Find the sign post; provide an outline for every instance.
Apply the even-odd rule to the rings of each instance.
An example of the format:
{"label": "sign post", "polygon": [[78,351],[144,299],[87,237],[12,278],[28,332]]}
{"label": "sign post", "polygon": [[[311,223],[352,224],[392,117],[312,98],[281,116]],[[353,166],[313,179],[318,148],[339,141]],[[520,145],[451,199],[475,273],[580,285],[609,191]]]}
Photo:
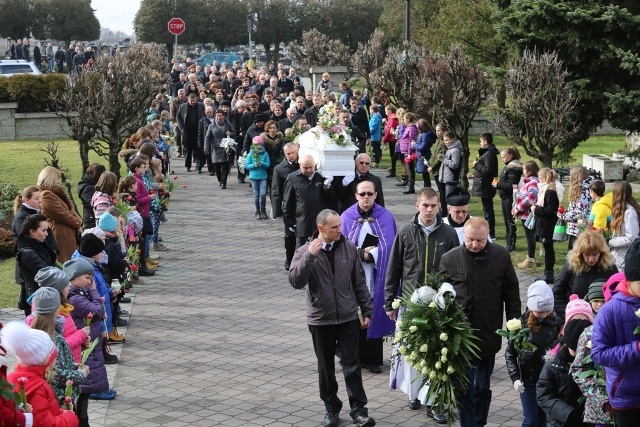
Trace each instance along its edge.
{"label": "sign post", "polygon": [[173,17],[168,23],[168,28],[169,32],[175,36],[174,56],[177,55],[178,39],[178,35],[182,34],[185,29],[185,22],[181,18]]}

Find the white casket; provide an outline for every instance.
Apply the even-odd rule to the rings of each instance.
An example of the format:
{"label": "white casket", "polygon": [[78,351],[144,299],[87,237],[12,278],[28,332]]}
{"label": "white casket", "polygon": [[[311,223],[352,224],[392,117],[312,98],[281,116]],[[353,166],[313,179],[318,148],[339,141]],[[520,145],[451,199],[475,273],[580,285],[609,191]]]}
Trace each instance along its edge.
{"label": "white casket", "polygon": [[[311,155],[314,159],[317,166],[317,171],[323,176],[345,176],[355,171],[354,157],[358,150],[356,146],[351,144],[346,146],[339,145],[332,140],[328,133],[317,128],[314,128],[298,136],[299,147],[299,156],[307,155]],[[344,131],[345,138],[350,141],[350,136]]]}

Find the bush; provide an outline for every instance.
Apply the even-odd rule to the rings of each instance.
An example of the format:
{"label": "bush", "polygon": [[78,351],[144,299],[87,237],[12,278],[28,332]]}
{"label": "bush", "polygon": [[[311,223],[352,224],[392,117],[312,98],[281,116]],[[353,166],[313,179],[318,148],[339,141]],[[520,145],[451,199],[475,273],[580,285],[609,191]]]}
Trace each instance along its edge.
{"label": "bush", "polygon": [[13,102],[8,90],[9,82],[7,78],[0,78],[0,103],[6,103]]}
{"label": "bush", "polygon": [[21,191],[15,183],[7,182],[0,182],[0,219],[5,220],[4,222],[10,222],[13,217],[13,203],[15,199],[21,192]]}
{"label": "bush", "polygon": [[3,88],[4,82],[0,83],[0,102],[18,102],[17,112],[21,113],[40,112],[47,112],[50,105],[49,95],[62,91],[67,87],[66,76],[62,74],[32,75],[25,74],[21,74],[2,79],[6,81],[6,92],[8,96],[3,94]]}

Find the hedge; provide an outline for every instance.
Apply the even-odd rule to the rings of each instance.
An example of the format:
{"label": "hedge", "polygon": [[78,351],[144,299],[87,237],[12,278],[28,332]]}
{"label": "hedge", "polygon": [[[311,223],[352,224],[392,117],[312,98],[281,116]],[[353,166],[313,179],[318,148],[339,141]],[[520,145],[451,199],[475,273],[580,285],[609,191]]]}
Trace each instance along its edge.
{"label": "hedge", "polygon": [[42,112],[48,112],[51,106],[49,95],[65,90],[67,84],[66,75],[62,74],[52,74],[38,75],[21,74],[8,77],[0,77],[0,103],[18,102],[17,112],[21,113]]}

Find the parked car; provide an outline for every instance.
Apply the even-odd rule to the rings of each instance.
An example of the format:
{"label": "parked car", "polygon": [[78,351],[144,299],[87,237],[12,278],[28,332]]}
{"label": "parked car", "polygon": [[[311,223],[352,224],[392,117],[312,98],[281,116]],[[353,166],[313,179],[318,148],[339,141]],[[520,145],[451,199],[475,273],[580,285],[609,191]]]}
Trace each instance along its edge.
{"label": "parked car", "polygon": [[8,77],[17,74],[34,74],[38,75],[42,74],[34,63],[23,60],[0,60],[0,75]]}
{"label": "parked car", "polygon": [[241,57],[234,52],[210,52],[195,59],[203,66],[207,65],[212,65],[214,61],[218,61],[218,64],[226,63],[228,66],[232,66],[234,61],[238,61],[241,63],[243,62]]}

